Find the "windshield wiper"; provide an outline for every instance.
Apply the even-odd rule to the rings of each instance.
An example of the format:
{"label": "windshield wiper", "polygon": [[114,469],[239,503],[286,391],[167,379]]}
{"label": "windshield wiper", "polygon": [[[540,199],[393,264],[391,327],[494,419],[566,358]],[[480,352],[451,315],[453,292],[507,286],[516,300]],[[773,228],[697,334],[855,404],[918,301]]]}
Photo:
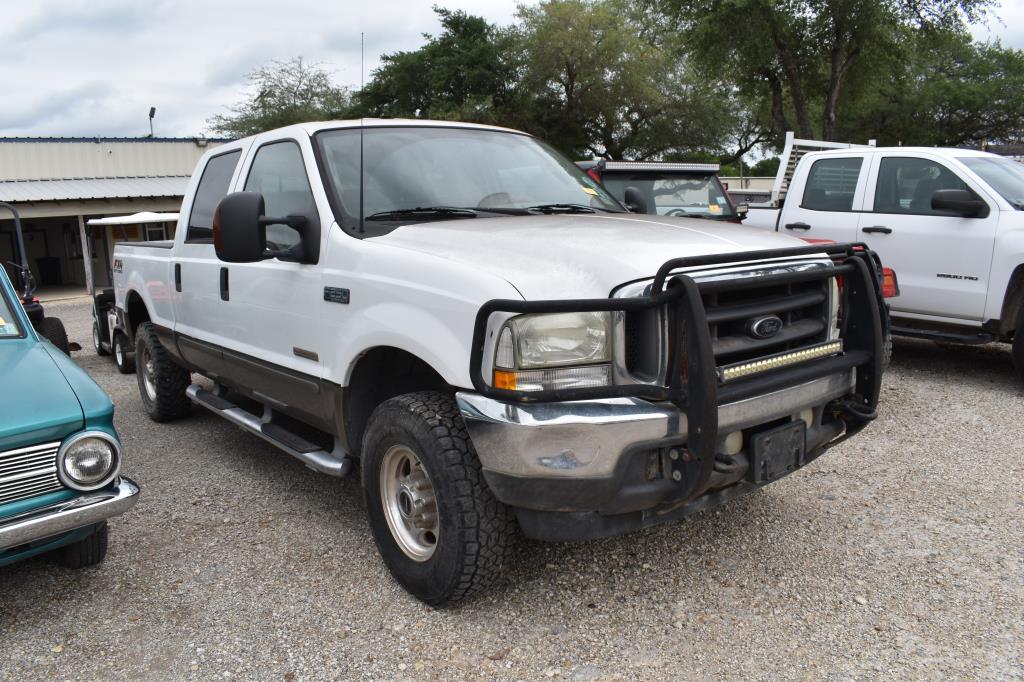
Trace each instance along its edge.
{"label": "windshield wiper", "polygon": [[551,203],[532,206],[528,207],[527,210],[545,213],[595,213],[595,208],[581,204],[569,203]]}
{"label": "windshield wiper", "polygon": [[378,212],[366,217],[365,220],[384,220],[399,219],[409,217],[457,217],[474,218],[478,216],[477,212],[471,209],[446,206],[434,206],[430,207],[420,207],[401,209],[396,209]]}

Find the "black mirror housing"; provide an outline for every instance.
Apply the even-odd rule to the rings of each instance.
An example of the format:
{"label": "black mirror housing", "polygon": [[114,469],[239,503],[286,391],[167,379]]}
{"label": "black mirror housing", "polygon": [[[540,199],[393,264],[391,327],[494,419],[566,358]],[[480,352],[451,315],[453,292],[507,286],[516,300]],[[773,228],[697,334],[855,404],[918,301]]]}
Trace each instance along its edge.
{"label": "black mirror housing", "polygon": [[212,228],[215,251],[220,260],[232,263],[246,263],[260,261],[266,259],[266,228],[260,223],[265,211],[265,203],[262,195],[255,192],[235,192],[224,197],[216,208]]}
{"label": "black mirror housing", "polygon": [[741,221],[746,218],[749,212],[749,205],[746,203],[741,203],[736,205],[734,209],[737,216]]}
{"label": "black mirror housing", "polygon": [[989,206],[969,190],[947,189],[934,191],[931,200],[931,209],[939,211],[945,211],[965,217],[972,217],[983,218],[989,215]]}
{"label": "black mirror housing", "polygon": [[627,209],[634,213],[648,213],[648,209],[643,192],[638,188],[630,186],[625,189],[624,196],[624,203]]}

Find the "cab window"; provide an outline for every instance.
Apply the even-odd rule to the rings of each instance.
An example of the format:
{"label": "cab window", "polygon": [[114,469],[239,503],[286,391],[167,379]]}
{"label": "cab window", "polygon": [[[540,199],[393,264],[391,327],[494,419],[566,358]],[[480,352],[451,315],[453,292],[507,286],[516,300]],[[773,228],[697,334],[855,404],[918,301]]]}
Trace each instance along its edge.
{"label": "cab window", "polygon": [[815,161],[810,168],[801,205],[802,208],[821,211],[843,212],[852,210],[855,193],[863,159],[858,158],[829,158]]}
{"label": "cab window", "polygon": [[204,170],[199,183],[189,216],[189,223],[186,234],[186,243],[212,243],[212,225],[214,213],[219,202],[226,196],[232,176],[242,152],[237,150],[210,158]]}
{"label": "cab window", "polygon": [[965,183],[949,169],[938,163],[927,159],[906,157],[885,157],[880,163],[875,191],[874,211],[884,213],[901,213],[935,215],[949,215],[945,212],[932,209],[931,198],[935,191],[945,189],[968,189]]}
{"label": "cab window", "polygon": [[[275,217],[281,217],[298,214],[308,215],[315,210],[314,200],[298,145],[290,140],[265,145],[258,150],[249,172],[244,190],[262,193],[265,203],[265,215]],[[267,247],[272,250],[286,250],[301,244],[301,237],[298,231],[286,225],[267,225]]]}

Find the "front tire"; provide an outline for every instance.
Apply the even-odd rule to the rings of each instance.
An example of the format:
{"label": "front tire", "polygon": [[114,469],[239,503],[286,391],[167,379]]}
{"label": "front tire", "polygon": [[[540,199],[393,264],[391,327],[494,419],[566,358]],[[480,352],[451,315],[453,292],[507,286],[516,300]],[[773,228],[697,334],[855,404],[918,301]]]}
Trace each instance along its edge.
{"label": "front tire", "polygon": [[122,374],[130,374],[136,371],[135,363],[127,336],[120,332],[116,332],[113,341],[114,351],[114,358],[118,371]]}
{"label": "front tire", "polygon": [[1024,382],[1024,323],[1015,332],[1012,344],[1012,354],[1013,362],[1020,380]]}
{"label": "front tire", "polygon": [[43,336],[66,355],[69,355],[69,343],[65,328],[63,324],[59,318],[45,317],[39,322],[39,333]]}
{"label": "front tire", "polygon": [[465,599],[485,589],[496,579],[517,535],[513,512],[494,497],[483,478],[481,466],[453,398],[441,392],[425,391],[395,397],[379,405],[371,415],[363,441],[361,464],[363,489],[370,526],[380,553],[394,578],[410,593],[430,605],[439,606]]}
{"label": "front tire", "polygon": [[141,323],[136,333],[136,349],[135,354],[136,370],[141,399],[145,408],[151,419],[158,422],[170,421],[188,415],[191,409],[191,404],[186,394],[186,390],[192,381],[190,372],[176,363],[160,342],[150,322]]}
{"label": "front tire", "polygon": [[108,526],[105,521],[96,531],[78,541],[53,551],[53,557],[57,562],[68,568],[77,569],[98,564],[104,560],[108,550]]}

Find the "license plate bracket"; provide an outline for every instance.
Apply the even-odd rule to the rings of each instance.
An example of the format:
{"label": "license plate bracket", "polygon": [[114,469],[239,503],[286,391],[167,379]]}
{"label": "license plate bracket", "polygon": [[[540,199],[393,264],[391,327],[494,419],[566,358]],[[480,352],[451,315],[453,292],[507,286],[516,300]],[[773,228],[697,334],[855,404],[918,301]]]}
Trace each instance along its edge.
{"label": "license plate bracket", "polygon": [[804,421],[799,420],[752,435],[750,442],[751,466],[752,479],[756,483],[766,483],[790,473],[803,464],[806,445],[806,425]]}

